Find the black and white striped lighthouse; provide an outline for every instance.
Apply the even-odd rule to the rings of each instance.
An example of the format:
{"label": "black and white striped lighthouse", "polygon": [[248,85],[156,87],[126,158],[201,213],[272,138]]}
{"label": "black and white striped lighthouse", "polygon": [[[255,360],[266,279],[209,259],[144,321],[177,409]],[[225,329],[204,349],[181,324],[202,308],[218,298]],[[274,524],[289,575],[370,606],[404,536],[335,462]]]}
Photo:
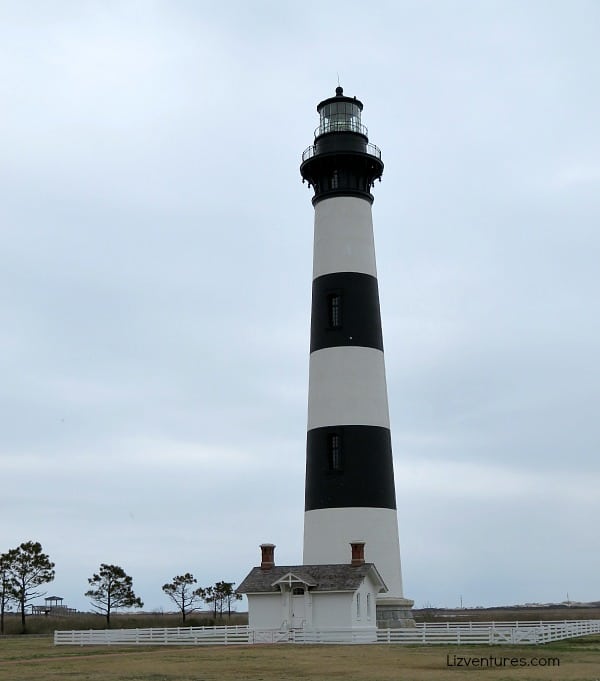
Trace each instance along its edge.
{"label": "black and white striped lighthouse", "polygon": [[313,144],[303,154],[300,169],[303,178],[314,191],[313,203],[315,211],[307,443],[303,564],[346,563],[350,541],[365,541],[365,559],[375,564],[389,590],[377,598],[377,619],[386,626],[410,623],[412,602],[403,596],[391,441],[371,207],[373,182],[381,177],[384,168],[380,150],[369,142],[367,129],[361,122],[363,103],[345,95],[339,86],[335,96],[320,102],[317,107],[320,119]]}

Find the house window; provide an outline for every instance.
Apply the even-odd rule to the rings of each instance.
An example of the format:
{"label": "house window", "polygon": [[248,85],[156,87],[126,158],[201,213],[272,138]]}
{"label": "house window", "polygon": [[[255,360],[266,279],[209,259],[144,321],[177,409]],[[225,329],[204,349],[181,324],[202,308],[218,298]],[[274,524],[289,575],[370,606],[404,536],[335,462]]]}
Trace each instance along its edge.
{"label": "house window", "polygon": [[371,620],[371,594],[367,592],[366,601],[366,609],[367,619]]}
{"label": "house window", "polygon": [[292,590],[292,595],[304,595],[304,588],[302,587],[294,587]]}
{"label": "house window", "polygon": [[342,471],[342,453],[341,436],[338,434],[329,434],[328,451],[328,466],[330,471]]}
{"label": "house window", "polygon": [[328,295],[328,322],[330,328],[341,328],[342,322],[341,295],[336,293]]}
{"label": "house window", "polygon": [[361,619],[361,594],[357,592],[356,597],[356,613],[357,619]]}

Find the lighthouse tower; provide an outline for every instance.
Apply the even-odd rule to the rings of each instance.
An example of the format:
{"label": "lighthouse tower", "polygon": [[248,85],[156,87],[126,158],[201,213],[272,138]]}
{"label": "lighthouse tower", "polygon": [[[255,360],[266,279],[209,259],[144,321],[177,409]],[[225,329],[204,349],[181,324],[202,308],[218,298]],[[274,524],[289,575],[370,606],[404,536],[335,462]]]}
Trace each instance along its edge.
{"label": "lighthouse tower", "polygon": [[341,87],[336,88],[336,95],[317,104],[320,121],[313,144],[303,153],[300,173],[315,193],[312,201],[315,211],[307,443],[303,564],[345,564],[351,541],[365,541],[365,559],[376,566],[389,591],[377,597],[377,621],[383,626],[406,625],[412,623],[411,602],[403,597],[389,417],[371,209],[373,181],[380,179],[384,168],[379,148],[369,142],[367,129],[361,122],[362,102],[344,95]]}

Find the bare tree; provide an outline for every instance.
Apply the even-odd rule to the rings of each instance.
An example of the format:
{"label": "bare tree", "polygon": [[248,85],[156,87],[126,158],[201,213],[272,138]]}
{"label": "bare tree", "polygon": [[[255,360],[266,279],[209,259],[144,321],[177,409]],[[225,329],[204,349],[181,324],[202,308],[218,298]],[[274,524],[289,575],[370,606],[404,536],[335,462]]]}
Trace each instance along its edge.
{"label": "bare tree", "polygon": [[0,634],[4,634],[4,629],[5,613],[8,609],[8,604],[11,600],[9,586],[8,568],[10,560],[9,555],[6,553],[0,555]]}
{"label": "bare tree", "polygon": [[107,627],[110,628],[110,614],[116,609],[122,607],[143,607],[143,602],[135,594],[132,587],[132,579],[120,566],[105,564],[101,564],[99,572],[94,574],[88,581],[91,587],[84,595],[92,600],[92,606],[100,613],[106,617]]}
{"label": "bare tree", "polygon": [[21,624],[22,632],[26,633],[26,616],[25,609],[28,602],[45,594],[45,592],[37,590],[40,585],[53,581],[55,576],[54,567],[47,554],[43,553],[41,543],[29,541],[23,543],[18,547],[3,554],[3,562],[5,566],[5,585],[3,592],[8,593],[8,597],[18,603],[21,613]]}
{"label": "bare tree", "polygon": [[179,575],[173,578],[172,582],[162,585],[163,592],[169,596],[177,606],[182,615],[182,622],[185,623],[186,615],[191,613],[198,609],[200,601],[203,600],[205,593],[202,588],[193,589],[197,581],[190,572],[183,575]]}

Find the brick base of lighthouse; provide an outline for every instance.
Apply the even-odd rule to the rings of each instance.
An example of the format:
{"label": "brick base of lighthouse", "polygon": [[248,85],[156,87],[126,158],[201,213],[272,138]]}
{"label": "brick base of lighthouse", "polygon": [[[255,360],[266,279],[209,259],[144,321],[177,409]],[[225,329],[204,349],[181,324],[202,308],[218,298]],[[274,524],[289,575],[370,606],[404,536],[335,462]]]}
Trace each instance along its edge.
{"label": "brick base of lighthouse", "polygon": [[412,600],[401,598],[387,599],[383,598],[377,602],[376,609],[377,627],[382,629],[399,628],[415,628],[415,622],[412,610],[414,603]]}

